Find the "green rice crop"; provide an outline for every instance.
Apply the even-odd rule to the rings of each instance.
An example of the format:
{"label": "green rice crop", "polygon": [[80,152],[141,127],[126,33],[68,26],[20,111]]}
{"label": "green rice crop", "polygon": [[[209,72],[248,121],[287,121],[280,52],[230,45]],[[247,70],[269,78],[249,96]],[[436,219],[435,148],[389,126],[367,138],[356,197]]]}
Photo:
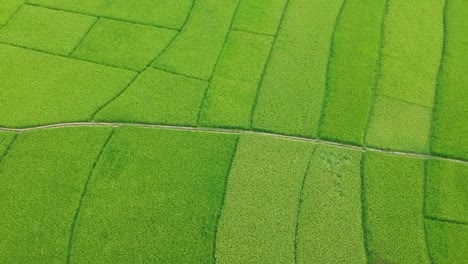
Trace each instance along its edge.
{"label": "green rice crop", "polygon": [[248,134],[242,134],[232,168],[229,175],[226,195],[217,235],[216,259],[218,263],[294,263],[294,252],[295,230],[299,197],[302,183],[313,148],[312,144],[304,142],[281,139],[273,137]]}
{"label": "green rice crop", "polygon": [[225,47],[215,70],[201,113],[199,124],[203,126],[230,127],[249,128],[251,114],[260,79],[272,44],[272,37],[258,35],[237,31],[231,31],[227,40]]}
{"label": "green rice crop", "polygon": [[297,241],[297,263],[366,263],[366,254],[364,247],[361,213],[360,170],[360,163],[361,155],[360,151],[324,146],[318,146],[310,163],[304,186],[298,218]]}
{"label": "green rice crop", "polygon": [[277,32],[283,12],[288,0],[240,0],[239,9],[233,23],[233,29],[265,34],[270,34],[275,35]]}
{"label": "green rice crop", "polygon": [[449,161],[437,160],[433,159],[428,161],[427,167],[426,202],[426,207],[425,209],[426,215],[439,218],[468,223],[468,165],[463,163],[458,163]]}
{"label": "green rice crop", "polygon": [[113,66],[126,68],[138,71],[144,70],[149,63],[157,57],[169,43],[176,34],[176,31],[136,24],[106,19],[99,19],[72,55],[76,58],[92,61],[103,64],[108,64]]}
{"label": "green rice crop", "polygon": [[[6,152],[12,144],[15,137],[15,133],[13,132],[8,132],[0,131],[0,166],[3,159],[7,153]],[[0,170],[1,172],[1,168]]]}
{"label": "green rice crop", "polygon": [[7,25],[0,29],[0,42],[26,47],[60,55],[68,55],[75,47],[95,22],[96,18],[89,16],[61,11],[47,9],[33,6],[23,5],[20,9]]}
{"label": "green rice crop", "polygon": [[[165,70],[206,80],[210,78],[214,69],[230,28],[231,22],[235,13],[239,0],[226,0],[222,1],[216,0],[196,0],[194,4],[185,26],[175,40],[168,48],[153,64],[154,67]],[[209,28],[209,34],[206,33]]]}
{"label": "green rice crop", "polygon": [[320,137],[339,141],[362,145],[368,121],[368,116],[377,79],[375,70],[378,66],[380,54],[382,23],[386,7],[387,0],[347,0],[344,6],[336,27],[333,43],[328,74],[327,94],[322,122],[319,133]]}
{"label": "green rice crop", "polygon": [[237,141],[237,135],[231,135],[181,131],[132,128],[118,128],[105,149],[89,183],[89,190],[84,198],[81,212],[78,216],[71,254],[71,262],[93,263],[213,263],[215,231],[224,193],[226,179]]}
{"label": "green rice crop", "polygon": [[378,96],[375,102],[374,110],[371,117],[366,140],[367,145],[379,148],[396,150],[423,153],[427,153],[429,148],[428,144],[430,127],[431,111],[429,108],[383,96]]}
{"label": "green rice crop", "polygon": [[180,29],[184,22],[186,15],[190,11],[191,1],[183,0],[140,0],[136,1],[120,0],[34,0],[28,0],[29,4],[42,6],[74,12],[89,14],[93,16],[110,18],[149,25],[166,27],[176,29]]}
{"label": "green rice crop", "polygon": [[363,177],[364,195],[364,231],[366,236],[368,256],[370,263],[429,263],[429,257],[425,239],[425,234],[423,213],[424,193],[424,163],[423,159],[412,158],[374,152],[364,154],[362,173]]}
{"label": "green rice crop", "polygon": [[109,128],[62,128],[64,129],[42,130],[19,134],[7,157],[2,163],[0,171],[0,242],[0,263],[65,263],[66,259],[71,227],[85,183],[100,150],[111,132]]}
{"label": "green rice crop", "polygon": [[35,126],[43,124],[89,120],[95,111],[126,86],[129,81],[135,76],[134,72],[94,64],[32,51],[0,44],[1,107],[0,116],[0,126],[14,127]]}
{"label": "green rice crop", "polygon": [[384,95],[427,107],[432,108],[436,81],[443,43],[443,18],[444,0],[389,0],[388,13],[385,19],[384,43],[382,53],[382,64],[377,94]]}
{"label": "green rice crop", "polygon": [[11,17],[17,10],[26,0],[2,0],[0,3],[0,26],[6,24]]}
{"label": "green rice crop", "polygon": [[198,114],[207,86],[206,82],[158,70],[152,68],[148,68],[135,80],[125,92],[96,114],[94,120],[101,121],[132,122],[166,124],[191,125],[196,125]]}
{"label": "green rice crop", "polygon": [[468,65],[468,25],[468,5],[467,1],[459,0],[448,0],[446,6],[446,37],[441,69],[438,81],[437,91],[438,95],[436,102],[433,120],[433,127],[431,143],[431,152],[435,154],[468,160],[468,124],[467,120],[468,112],[467,102],[468,98],[468,77],[467,73]]}
{"label": "green rice crop", "polygon": [[264,130],[278,133],[309,137],[316,136],[320,118],[325,85],[325,77],[330,47],[330,40],[333,34],[336,18],[344,0],[299,0],[290,1],[285,11],[284,17],[260,88],[258,100],[253,119],[253,129]]}
{"label": "green rice crop", "polygon": [[432,258],[434,263],[447,264],[464,264],[468,258],[468,250],[467,252],[468,244],[468,226],[445,222],[426,220],[426,224],[428,227],[428,242]]}

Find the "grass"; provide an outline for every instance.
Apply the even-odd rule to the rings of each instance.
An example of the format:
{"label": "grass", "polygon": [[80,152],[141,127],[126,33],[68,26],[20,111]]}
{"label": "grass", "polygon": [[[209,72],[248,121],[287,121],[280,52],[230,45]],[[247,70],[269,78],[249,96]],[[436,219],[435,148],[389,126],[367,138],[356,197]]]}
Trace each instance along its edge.
{"label": "grass", "polygon": [[363,232],[361,224],[360,161],[361,157],[360,151],[323,146],[318,146],[311,160],[304,185],[298,221],[297,244],[297,263],[366,263],[366,254],[364,249]]}
{"label": "grass", "polygon": [[424,191],[424,163],[421,159],[402,157],[393,155],[369,152],[365,154],[363,174],[365,200],[364,205],[365,210],[364,227],[367,240],[370,263],[429,263],[429,257],[426,245],[423,215]]}
{"label": "grass", "polygon": [[426,225],[428,226],[429,234],[428,238],[432,256],[435,263],[447,264],[452,263],[464,263],[468,257],[468,253],[466,249],[468,246],[468,240],[465,238],[468,237],[468,226],[430,220],[426,220]]}
{"label": "grass", "polygon": [[0,44],[0,72],[2,86],[1,97],[2,111],[0,111],[0,125],[8,127],[21,127],[63,122],[83,121],[89,120],[94,112],[111,97],[119,92],[136,73],[132,72],[89,63],[9,46]]}
{"label": "grass", "polygon": [[0,171],[0,215],[0,227],[1,246],[0,263],[65,263],[68,243],[73,217],[79,201],[85,181],[100,149],[110,132],[109,128],[66,128],[23,133],[19,135],[9,152],[8,158],[3,161]]}
{"label": "grass", "polygon": [[238,136],[192,132],[180,132],[165,130],[123,128],[117,130],[105,150],[93,173],[77,222],[71,256],[71,262],[103,263],[153,262],[160,263],[212,263],[217,215],[221,206],[225,183]]}
{"label": "grass", "polygon": [[[377,80],[376,76],[380,57],[382,23],[386,8],[387,0],[369,0],[365,1],[359,0],[347,0],[336,26],[337,28],[333,39],[329,69],[328,68],[327,94],[322,122],[319,131],[319,137],[362,145],[368,120],[368,114],[371,106],[374,88]],[[352,30],[358,28],[360,30]]]}
{"label": "grass", "polygon": [[435,154],[468,160],[468,141],[466,136],[468,133],[468,123],[466,117],[468,114],[468,110],[466,106],[466,100],[468,100],[468,90],[464,88],[468,86],[468,78],[465,70],[468,66],[468,52],[467,45],[468,37],[466,33],[468,29],[468,6],[466,2],[457,0],[452,0],[447,2],[446,13],[446,39],[440,72],[437,84],[438,94],[434,111],[433,124],[431,143],[431,152]]}
{"label": "grass", "polygon": [[312,137],[317,135],[318,125],[321,113],[330,44],[338,14],[344,1],[340,0],[327,1],[323,0],[316,1],[300,0],[290,2],[286,8],[282,23],[260,87],[258,100],[253,117],[252,127],[255,129],[299,136]]}
{"label": "grass", "polygon": [[301,186],[313,148],[312,144],[249,134],[245,134],[241,136],[231,172],[229,176],[225,203],[222,213],[218,230],[216,254],[217,263],[261,263],[265,261],[272,263],[289,263],[294,261],[294,248],[296,217]]}
{"label": "grass", "polygon": [[231,31],[228,37],[225,48],[222,53],[218,64],[215,70],[205,101],[201,110],[201,115],[198,124],[202,126],[221,127],[236,127],[245,129],[250,127],[250,119],[254,102],[261,76],[263,70],[272,44],[272,37],[267,36],[263,36],[237,31]]}
{"label": "grass", "polygon": [[[182,30],[177,38],[169,47],[153,64],[154,67],[165,70],[206,80],[210,78],[213,72],[220,53],[222,49],[229,31],[239,0],[226,0],[222,2],[217,0],[199,0],[195,1],[185,26]],[[205,34],[208,27],[209,29],[209,34]]]}
{"label": "grass", "polygon": [[91,30],[73,53],[72,56],[76,58],[133,70],[138,71],[144,70],[149,63],[160,54],[175,36],[177,31],[118,21],[106,19],[99,19]]}
{"label": "grass", "polygon": [[186,15],[189,11],[190,7],[190,1],[184,0],[164,0],[160,1],[146,0],[133,1],[121,0],[82,0],[78,1],[70,0],[28,0],[27,3],[57,9],[66,10],[72,12],[83,13],[88,14],[93,16],[104,17],[132,22],[176,29],[180,29],[183,24]]}
{"label": "grass", "polygon": [[239,5],[239,9],[233,23],[233,28],[239,30],[252,32],[262,34],[268,34],[275,35],[280,24],[284,8],[288,1],[289,0],[242,0]]}
{"label": "grass", "polygon": [[427,182],[426,191],[427,201],[425,211],[426,215],[428,216],[460,222],[468,222],[468,165],[466,164],[457,163],[433,159],[428,161],[427,168]]}
{"label": "grass", "polygon": [[23,5],[7,25],[0,30],[0,41],[2,42],[30,48],[61,55],[67,55],[72,52],[75,47],[80,41],[86,33],[92,26],[96,18],[89,16],[61,11],[52,10],[28,5]]}
{"label": "grass", "polygon": [[101,121],[130,122],[170,124],[185,125],[196,125],[198,114],[198,109],[201,105],[207,85],[204,81],[193,79],[154,69],[149,68],[141,74],[138,77],[122,95],[118,97],[96,114],[94,120]]}
{"label": "grass", "polygon": [[428,108],[391,98],[379,96],[375,102],[374,110],[371,118],[366,141],[368,145],[380,148],[421,153],[427,153],[429,149],[429,138],[431,110]]}

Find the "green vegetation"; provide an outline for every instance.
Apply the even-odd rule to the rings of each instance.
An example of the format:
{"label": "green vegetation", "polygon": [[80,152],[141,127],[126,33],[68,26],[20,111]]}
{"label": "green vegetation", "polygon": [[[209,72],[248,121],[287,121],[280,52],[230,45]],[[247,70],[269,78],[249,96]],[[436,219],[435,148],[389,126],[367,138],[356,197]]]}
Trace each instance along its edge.
{"label": "green vegetation", "polygon": [[226,0],[222,1],[216,0],[198,0],[195,1],[185,26],[175,40],[169,47],[153,64],[154,67],[165,70],[206,80],[210,78],[222,49],[230,28],[239,0]]}
{"label": "green vegetation", "polygon": [[363,232],[361,222],[360,163],[361,155],[360,151],[332,147],[318,146],[312,159],[305,180],[298,219],[297,250],[298,263],[366,263],[366,254],[364,249]]}
{"label": "green vegetation", "polygon": [[466,264],[468,253],[468,0],[22,0],[0,0],[0,264],[47,263],[256,263],[273,263]]}
{"label": "green vegetation", "polygon": [[0,263],[65,263],[71,227],[85,183],[99,152],[109,135],[110,128],[66,128],[22,133],[17,138],[6,159],[2,163],[0,171],[0,220]]}
{"label": "green vegetation", "polygon": [[26,5],[23,5],[20,9],[7,25],[0,30],[0,42],[7,43],[39,50],[51,53],[63,55],[67,55],[72,52],[75,47],[95,22],[96,18],[84,15],[48,9]]}
{"label": "green vegetation", "polygon": [[92,61],[103,64],[126,68],[138,71],[144,70],[149,63],[156,58],[170,42],[175,35],[176,31],[136,24],[106,19],[99,19],[94,26],[75,51],[72,56],[76,58]]}
{"label": "green vegetation", "polygon": [[2,24],[6,24],[11,17],[21,6],[25,1],[26,0],[2,0],[0,3],[0,28]]}
{"label": "green vegetation", "polygon": [[447,222],[442,222],[430,220],[426,220],[426,224],[428,227],[428,241],[433,263],[442,264],[464,264],[468,258],[468,251],[466,250],[468,247],[468,226],[455,224]]}
{"label": "green vegetation", "polygon": [[198,113],[198,110],[201,106],[202,102],[207,86],[206,82],[150,68],[149,68],[141,74],[137,78],[124,93],[98,112],[94,119],[100,121],[132,122],[187,125],[196,125]]}
{"label": "green vegetation", "polygon": [[411,1],[401,0],[390,0],[385,21],[384,43],[382,53],[382,63],[378,90],[378,94],[387,96],[430,108],[432,108],[436,81],[443,43],[443,16],[444,0],[415,0]]}
{"label": "green vegetation", "polygon": [[218,230],[216,253],[216,259],[218,263],[293,263],[294,257],[295,229],[300,191],[303,180],[313,147],[310,143],[281,139],[273,137],[248,134],[242,134],[231,172],[228,179],[226,198]]}
{"label": "green vegetation", "polygon": [[214,73],[201,113],[199,125],[205,126],[249,128],[251,114],[260,79],[272,44],[272,37],[255,35],[238,31],[231,31],[228,37],[227,42]]}
{"label": "green vegetation", "polygon": [[413,152],[424,153],[428,153],[428,143],[430,126],[431,110],[428,108],[395,99],[379,96],[376,101],[372,118],[371,118],[366,140],[368,145],[380,148],[387,149],[400,150]]}
{"label": "green vegetation", "polygon": [[362,145],[364,141],[365,131],[368,121],[368,116],[377,79],[375,69],[378,69],[380,54],[382,23],[386,7],[387,0],[348,0],[344,5],[343,10],[336,25],[337,29],[333,38],[327,85],[328,93],[325,103],[324,113],[319,133],[319,137]]}
{"label": "green vegetation", "polygon": [[[0,131],[0,163],[1,165],[2,160],[5,156],[7,154],[6,152],[10,147],[15,137],[15,133],[11,132],[6,132]],[[1,172],[1,168],[0,166],[0,170]]]}
{"label": "green vegetation", "polygon": [[429,160],[426,169],[427,176],[426,193],[426,204],[425,213],[428,216],[455,221],[468,223],[468,166],[467,164],[438,160]]}
{"label": "green vegetation", "polygon": [[71,262],[92,263],[212,263],[214,251],[215,230],[225,187],[225,182],[234,152],[237,136],[231,135],[134,128],[118,128],[106,148],[92,176],[77,222],[71,254]]}
{"label": "green vegetation", "polygon": [[371,152],[364,154],[363,166],[362,170],[364,191],[364,231],[367,241],[367,250],[370,263],[429,263],[429,257],[425,240],[425,235],[423,215],[424,185],[424,162],[420,159]]}
{"label": "green vegetation", "polygon": [[149,24],[155,26],[160,26],[177,29],[180,29],[183,24],[191,5],[191,1],[183,0],[140,0],[136,1],[120,0],[32,0],[28,0],[29,5],[30,4],[65,10],[73,12],[83,13],[99,17],[111,18],[144,24]]}
{"label": "green vegetation", "polygon": [[296,0],[289,3],[285,11],[284,17],[261,85],[253,119],[253,128],[259,130],[265,130],[283,134],[311,137],[316,136],[321,112],[325,83],[325,78],[330,47],[330,40],[332,36],[336,18],[344,0],[319,0],[315,1],[305,0]]}
{"label": "green vegetation", "polygon": [[374,104],[374,110],[371,117],[367,141],[369,145],[387,149],[423,153],[427,153],[429,148],[428,144],[435,85],[442,47],[443,25],[443,1],[439,0],[430,1],[420,0],[410,2],[403,0],[391,0],[389,5],[384,27],[384,44],[382,48],[382,62],[377,91],[377,99]]}
{"label": "green vegetation", "polygon": [[437,90],[438,96],[436,100],[435,110],[433,120],[433,127],[431,143],[431,152],[435,154],[468,160],[468,120],[467,122],[468,110],[467,104],[468,98],[468,77],[466,69],[468,68],[468,33],[468,2],[461,0],[448,0],[446,10],[446,31],[444,53],[440,72],[438,80]]}
{"label": "green vegetation", "polygon": [[233,23],[233,29],[265,34],[275,35],[280,24],[283,12],[288,0],[241,0],[239,4],[239,9]]}
{"label": "green vegetation", "polygon": [[1,99],[0,126],[15,127],[33,126],[52,123],[80,121],[90,120],[93,113],[110,98],[122,90],[135,74],[134,72],[112,68],[71,59],[65,58],[4,45],[0,45],[0,53]]}

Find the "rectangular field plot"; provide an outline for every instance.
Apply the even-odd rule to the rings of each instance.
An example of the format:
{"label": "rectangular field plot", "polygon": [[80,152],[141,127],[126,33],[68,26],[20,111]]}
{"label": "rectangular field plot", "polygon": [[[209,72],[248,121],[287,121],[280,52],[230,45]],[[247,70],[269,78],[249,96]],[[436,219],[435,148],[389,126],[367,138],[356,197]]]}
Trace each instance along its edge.
{"label": "rectangular field plot", "polygon": [[426,188],[426,206],[425,210],[426,216],[444,219],[454,221],[468,223],[468,165],[463,163],[454,162],[439,160],[428,160],[426,166],[426,175],[427,179]]}
{"label": "rectangular field plot", "polygon": [[258,35],[236,31],[231,31],[216,68],[208,90],[199,121],[200,126],[250,128],[251,114],[260,80],[271,46],[273,37]]}
{"label": "rectangular field plot", "polygon": [[443,24],[444,0],[390,0],[384,26],[384,43],[382,49],[382,63],[377,93],[427,107],[433,106],[436,79],[442,51],[444,33]]}
{"label": "rectangular field plot", "polygon": [[371,152],[364,154],[363,167],[364,205],[364,231],[367,242],[367,250],[370,263],[429,263],[429,257],[425,239],[423,208],[424,198],[424,161],[420,159]]}
{"label": "rectangular field plot", "polygon": [[71,262],[88,263],[213,263],[215,230],[224,192],[226,179],[233,155],[237,139],[236,135],[123,127],[117,129],[106,148],[92,176],[87,194],[84,200],[81,213],[78,217],[71,254]]}
{"label": "rectangular field plot", "polygon": [[309,166],[308,172],[306,176],[299,211],[297,233],[297,263],[366,263],[366,254],[364,245],[362,225],[360,163],[361,155],[360,151],[323,146],[317,146]]}
{"label": "rectangular field plot", "polygon": [[74,12],[83,13],[99,17],[115,18],[121,20],[145,24],[149,24],[155,26],[160,26],[178,29],[183,25],[186,15],[190,10],[191,2],[186,0],[140,0],[136,1],[120,0],[27,0],[29,4],[42,6]]}
{"label": "rectangular field plot", "polygon": [[402,101],[395,99],[382,96],[378,96],[375,102],[374,112],[370,118],[366,141],[367,145],[379,148],[412,152],[425,153],[429,152],[429,138],[431,114],[431,109],[429,108]]}
{"label": "rectangular field plot", "polygon": [[259,92],[258,102],[255,111],[252,125],[254,129],[299,136],[311,137],[316,136],[320,119],[326,78],[326,74],[331,37],[333,33],[336,18],[344,0],[298,0],[291,1],[285,11],[284,18],[275,43]]}
{"label": "rectangular field plot", "polygon": [[72,56],[76,58],[133,70],[138,71],[144,70],[150,62],[155,59],[170,42],[175,35],[177,31],[130,23],[106,19],[99,19],[74,52]]}
{"label": "rectangular field plot", "polygon": [[273,137],[248,134],[242,134],[228,180],[227,191],[217,235],[216,259],[217,263],[293,263],[296,219],[301,187],[313,147],[310,143],[281,139]]}
{"label": "rectangular field plot", "polygon": [[276,34],[278,29],[283,12],[288,0],[240,0],[239,8],[233,23],[233,29],[247,31],[264,34]]}
{"label": "rectangular field plot", "polygon": [[207,82],[182,76],[151,68],[148,68],[136,78],[136,80],[121,95],[94,115],[94,120],[100,121],[117,122],[149,123],[192,126],[196,125],[199,111],[208,85]]}
{"label": "rectangular field plot", "polygon": [[6,43],[39,50],[55,54],[64,55],[69,55],[78,44],[83,37],[92,26],[97,18],[85,15],[77,14],[61,11],[53,10],[27,5],[23,5],[7,25],[0,30],[0,41]]}
{"label": "rectangular field plot", "polygon": [[327,83],[327,94],[322,121],[318,135],[322,138],[363,145],[364,141],[365,130],[367,126],[369,112],[377,79],[378,64],[380,55],[382,23],[386,7],[386,0],[348,0],[345,4],[338,20],[333,38]]}
{"label": "rectangular field plot", "polygon": [[66,263],[71,228],[85,184],[99,153],[111,132],[109,128],[63,128],[22,133],[18,136],[7,157],[1,164],[0,171],[0,263]]}
{"label": "rectangular field plot", "polygon": [[433,127],[431,143],[431,152],[435,154],[468,160],[468,88],[468,76],[467,72],[468,66],[468,2],[461,0],[449,0],[446,5],[446,37],[441,70],[438,81],[437,90],[438,96],[436,100],[435,110],[433,120]]}
{"label": "rectangular field plot", "polygon": [[430,220],[426,220],[426,223],[428,231],[428,242],[433,263],[448,264],[464,264],[468,259],[468,225],[462,225],[446,222],[442,222]]}
{"label": "rectangular field plot", "polygon": [[222,1],[216,0],[196,0],[185,26],[174,41],[168,48],[152,65],[157,68],[206,80],[210,78],[216,65],[217,60],[225,42],[237,5],[240,0],[226,0]]}
{"label": "rectangular field plot", "polygon": [[0,120],[0,126],[17,127],[34,126],[53,123],[81,121],[90,120],[93,114],[98,108],[124,88],[130,80],[134,77],[135,73],[133,72],[51,55],[0,44],[0,72],[1,80],[0,99],[1,103]]}

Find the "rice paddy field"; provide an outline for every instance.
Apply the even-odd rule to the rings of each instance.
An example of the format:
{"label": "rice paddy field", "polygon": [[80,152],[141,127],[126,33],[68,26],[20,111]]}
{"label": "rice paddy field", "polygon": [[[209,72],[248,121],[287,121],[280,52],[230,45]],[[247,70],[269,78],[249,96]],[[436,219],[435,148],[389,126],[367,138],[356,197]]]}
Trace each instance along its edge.
{"label": "rice paddy field", "polygon": [[273,264],[277,263],[468,264],[468,0],[44,0],[0,0],[0,263],[186,263]]}

